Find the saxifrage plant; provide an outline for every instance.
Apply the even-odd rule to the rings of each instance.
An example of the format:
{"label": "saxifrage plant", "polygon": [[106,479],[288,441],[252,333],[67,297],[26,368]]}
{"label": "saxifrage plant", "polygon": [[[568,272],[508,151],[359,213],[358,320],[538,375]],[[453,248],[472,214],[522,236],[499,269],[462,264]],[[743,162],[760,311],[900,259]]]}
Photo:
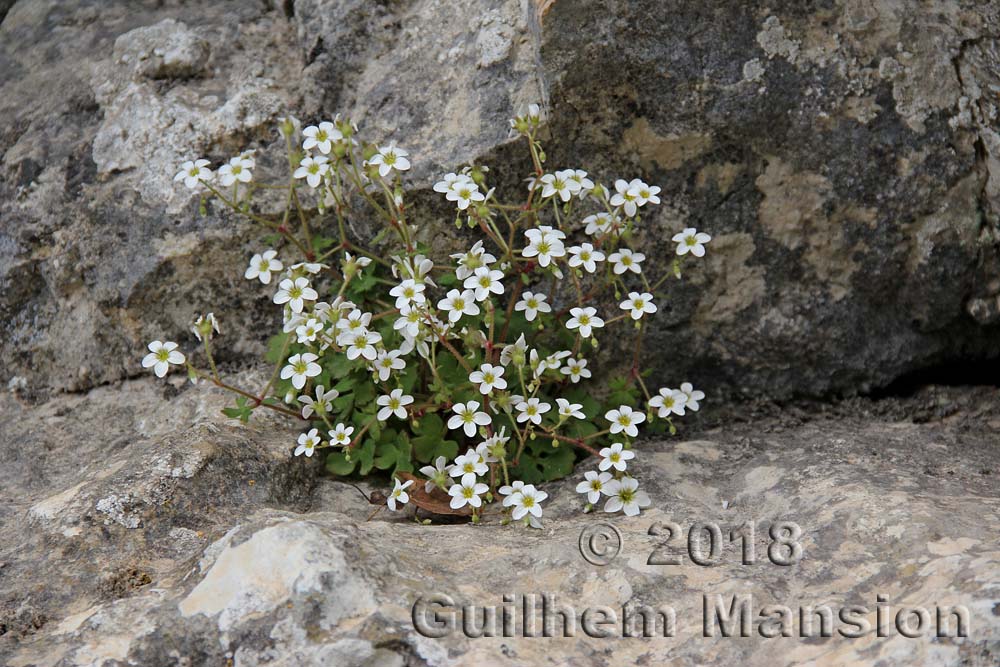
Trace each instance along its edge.
{"label": "saxifrage plant", "polygon": [[[270,339],[267,360],[275,367],[264,387],[256,391],[230,385],[221,377],[213,357],[213,338],[220,328],[213,312],[198,318],[192,329],[203,347],[207,368],[195,368],[174,342],[152,341],[143,363],[162,378],[172,365],[185,365],[192,382],[204,379],[237,395],[226,415],[246,422],[255,409],[265,407],[306,423],[293,453],[309,457],[326,450],[326,467],[338,476],[382,470],[397,478],[386,503],[394,511],[415,495],[444,497],[451,512],[469,512],[477,522],[485,504],[501,497],[503,517],[538,527],[546,494],[534,485],[570,474],[579,454],[599,457],[598,467],[577,486],[589,510],[603,500],[605,510],[633,515],[651,502],[629,470],[640,426],[674,432],[673,418],[698,409],[704,394],[687,383],[650,392],[641,363],[642,340],[668,279],[681,277],[681,260],[704,255],[710,236],[689,227],[673,236],[675,258],[660,277],[647,276],[645,255],[630,247],[645,210],[660,203],[659,188],[633,178],[605,187],[580,169],[548,171],[538,135],[542,123],[537,105],[511,121],[512,131],[524,137],[533,165],[523,203],[503,202],[489,183],[489,168],[477,164],[443,176],[432,187],[457,209],[456,225],[476,229],[482,236],[467,250],[444,258],[424,241],[411,221],[400,176],[410,168],[409,153],[394,144],[380,145],[359,141],[356,124],[339,119],[300,129],[294,118],[282,119],[279,128],[287,146],[289,173],[283,182],[266,184],[253,179],[257,161],[249,150],[213,170],[204,158],[184,163],[174,180],[203,193],[201,211],[211,199],[267,228],[269,249],[253,256],[244,276],[270,288],[283,316],[280,331]],[[604,333],[628,339],[633,358],[626,374],[596,389],[588,359]],[[361,205],[383,222],[381,230],[363,243],[347,233]],[[285,200],[284,213],[275,218],[256,211],[254,196],[277,190]]]}

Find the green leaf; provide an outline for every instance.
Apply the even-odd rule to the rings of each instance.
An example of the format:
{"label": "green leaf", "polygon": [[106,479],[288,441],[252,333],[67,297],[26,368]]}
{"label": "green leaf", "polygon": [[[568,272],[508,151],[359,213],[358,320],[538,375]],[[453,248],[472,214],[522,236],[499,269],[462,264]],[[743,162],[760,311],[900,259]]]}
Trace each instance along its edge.
{"label": "green leaf", "polygon": [[412,472],[413,466],[411,460],[411,447],[409,439],[403,434],[397,434],[393,429],[388,429],[380,440],[376,448],[376,457],[373,463],[378,470],[390,470],[390,475],[397,471]]}
{"label": "green leaf", "polygon": [[520,458],[518,465],[513,467],[511,473],[514,478],[533,484],[552,480],[567,476],[572,472],[576,456],[572,446],[568,443],[560,443],[558,447],[553,447],[550,439],[540,437],[534,441],[529,441]]}
{"label": "green leaf", "polygon": [[248,404],[247,399],[240,395],[236,400],[236,407],[232,408],[224,408],[222,411],[224,415],[231,418],[238,419],[243,423],[247,423],[251,414],[252,414],[254,407]]}
{"label": "green leaf", "polygon": [[347,358],[346,354],[326,355],[329,360],[326,365],[331,377],[335,379],[339,379],[347,376],[353,369],[356,364]]}
{"label": "green leaf", "polygon": [[573,420],[567,424],[567,435],[574,438],[581,439],[591,435],[599,431],[598,427],[590,421],[578,420]]}
{"label": "green leaf", "polygon": [[333,474],[341,476],[346,476],[352,473],[357,465],[357,458],[347,459],[345,452],[341,451],[336,451],[328,454],[326,461],[326,469]]}
{"label": "green leaf", "polygon": [[377,283],[376,277],[373,272],[369,270],[368,272],[361,272],[352,279],[346,291],[346,294],[350,300],[357,302],[361,300]]}
{"label": "green leaf", "polygon": [[371,470],[374,464],[374,457],[376,446],[376,440],[369,438],[352,453],[352,457],[357,459],[359,466],[358,472],[363,476],[368,474]]}
{"label": "green leaf", "polygon": [[318,253],[321,253],[328,248],[339,242],[337,239],[321,236],[314,236],[312,239],[313,250]]}
{"label": "green leaf", "polygon": [[276,364],[286,359],[283,353],[286,341],[291,334],[280,333],[269,338],[268,343],[268,349],[265,357],[268,362],[272,364]]}

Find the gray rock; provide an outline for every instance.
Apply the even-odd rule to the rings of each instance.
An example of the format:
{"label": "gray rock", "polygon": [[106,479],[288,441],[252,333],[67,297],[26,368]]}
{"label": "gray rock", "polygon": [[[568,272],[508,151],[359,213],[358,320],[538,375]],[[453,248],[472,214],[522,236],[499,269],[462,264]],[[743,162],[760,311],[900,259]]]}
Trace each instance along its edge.
{"label": "gray rock", "polygon": [[[215,389],[189,388],[162,402],[163,385],[145,378],[28,408],[4,393],[0,406],[12,419],[0,425],[0,514],[0,663],[7,665],[209,665],[230,661],[237,666],[403,665],[680,664],[994,665],[1000,657],[1000,557],[994,537],[1000,531],[995,430],[1000,424],[997,390],[929,389],[906,401],[855,401],[827,408],[827,415],[791,409],[704,431],[690,439],[641,442],[633,466],[654,504],[638,517],[584,513],[575,486],[593,462],[584,462],[572,477],[549,485],[542,531],[502,525],[488,513],[482,525],[419,525],[405,512],[375,514],[364,495],[344,482],[314,477],[319,461],[290,457],[295,433],[264,419],[248,427],[223,425],[216,411],[225,399]],[[664,638],[662,620],[648,641],[620,638],[622,618],[644,608],[674,610],[674,636]],[[931,624],[916,638],[906,638],[894,626],[902,608],[925,608],[936,625],[936,608],[954,608],[947,636],[936,637]],[[836,613],[851,604],[867,607],[866,622],[875,623],[878,606],[888,610],[882,634],[854,638]],[[714,608],[751,601],[748,638],[722,636]],[[506,604],[518,614],[510,636],[475,637],[485,608]],[[798,608],[826,606],[835,611],[832,637],[804,637]],[[792,639],[764,639],[777,625],[758,616],[770,604],[793,608]],[[543,597],[577,614],[574,636],[564,637],[559,615],[541,611]],[[480,609],[473,625],[436,626],[434,611],[459,620],[463,604]],[[800,526],[801,559],[776,536],[791,535],[781,521]],[[754,521],[754,551],[728,531]],[[141,518],[133,525],[101,514],[100,505],[123,506],[123,516]],[[713,556],[704,527],[707,523],[720,526],[719,552]],[[519,614],[536,603],[535,638]],[[616,613],[619,624],[593,625],[602,613]],[[968,637],[956,637],[959,616],[967,613]],[[705,597],[709,602],[710,637],[703,627]],[[547,616],[554,638],[541,637]]]}
{"label": "gray rock", "polygon": [[1000,264],[995,251],[1000,192],[996,93],[998,8],[994,3],[836,2],[829,4],[716,2],[709,9],[682,2],[439,0],[375,3],[345,0],[152,6],[106,0],[83,3],[22,0],[7,8],[0,29],[0,119],[0,318],[3,322],[0,381],[24,376],[30,391],[77,390],[137,374],[143,343],[154,338],[179,338],[199,311],[215,310],[230,332],[223,361],[256,357],[275,313],[240,275],[261,234],[219,209],[200,218],[197,199],[170,181],[179,162],[199,154],[221,161],[245,145],[259,149],[261,175],[281,170],[273,123],[286,112],[310,120],[346,112],[377,139],[398,139],[411,151],[416,165],[408,181],[425,238],[449,249],[468,242],[448,225],[451,213],[428,189],[435,174],[473,160],[487,161],[503,191],[518,192],[527,166],[505,120],[532,100],[546,104],[550,166],[580,165],[602,178],[637,175],[664,187],[665,204],[647,219],[643,236],[653,264],[666,265],[672,232],[690,224],[715,236],[709,259],[671,292],[655,323],[651,363],[664,384],[696,379],[712,393],[778,397],[866,391],[914,370],[961,357],[996,357]]}

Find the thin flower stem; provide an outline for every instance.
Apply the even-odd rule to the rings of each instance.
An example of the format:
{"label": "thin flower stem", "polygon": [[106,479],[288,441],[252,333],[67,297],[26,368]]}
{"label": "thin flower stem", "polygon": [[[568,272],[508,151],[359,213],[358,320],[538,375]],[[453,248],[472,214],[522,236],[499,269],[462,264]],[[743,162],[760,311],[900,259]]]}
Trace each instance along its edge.
{"label": "thin flower stem", "polygon": [[436,331],[433,321],[428,314],[427,319],[428,323],[446,349],[451,353],[465,370],[470,374],[473,370],[467,361],[457,350],[444,336],[442,333]]}
{"label": "thin flower stem", "polygon": [[197,369],[193,369],[197,375],[211,382],[218,387],[250,399],[254,402],[254,407],[264,407],[296,418],[300,420],[305,420],[300,413],[274,404],[261,401],[258,397],[249,392],[216,379],[209,374]]}
{"label": "thin flower stem", "polygon": [[285,360],[292,338],[292,334],[285,334],[285,340],[278,360],[267,383],[256,399],[259,402],[263,402],[274,383],[277,380],[278,374]]}
{"label": "thin flower stem", "polygon": [[211,345],[209,339],[209,335],[205,335],[203,340],[206,356],[210,366],[213,378],[216,380],[220,379],[218,371],[211,350]]}
{"label": "thin flower stem", "polygon": [[354,439],[352,439],[351,443],[347,445],[345,449],[351,449],[355,448],[362,438],[376,421],[378,420],[373,416],[364,426],[362,429]]}
{"label": "thin flower stem", "polygon": [[599,452],[585,443],[584,439],[572,438],[554,433],[545,432],[548,435],[555,439],[569,443],[582,449],[595,456],[600,456]]}

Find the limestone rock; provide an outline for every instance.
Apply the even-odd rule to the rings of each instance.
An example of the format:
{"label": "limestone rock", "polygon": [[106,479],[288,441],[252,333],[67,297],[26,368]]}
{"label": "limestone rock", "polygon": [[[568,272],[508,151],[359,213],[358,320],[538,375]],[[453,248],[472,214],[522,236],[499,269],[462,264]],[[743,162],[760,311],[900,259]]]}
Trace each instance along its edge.
{"label": "limestone rock", "polygon": [[217,207],[199,217],[197,197],[171,182],[179,162],[202,155],[219,162],[246,146],[258,150],[260,175],[277,174],[282,161],[273,122],[288,113],[309,121],[342,113],[357,119],[376,140],[395,139],[410,149],[416,167],[406,180],[424,236],[446,251],[469,241],[448,225],[452,212],[428,190],[436,174],[475,160],[488,162],[501,192],[520,193],[526,164],[505,120],[533,100],[544,103],[550,166],[584,166],[597,177],[638,176],[664,187],[664,205],[646,217],[640,242],[649,248],[651,270],[668,265],[673,231],[693,225],[714,235],[715,251],[669,294],[653,323],[657,333],[651,363],[664,384],[696,379],[715,394],[787,397],[868,391],[911,371],[964,356],[985,360],[1000,353],[995,329],[1000,269],[995,240],[1000,217],[996,89],[998,11],[995,3],[942,2],[714,3],[707,8],[679,1],[414,0],[374,3],[357,0],[139,5],[111,0],[89,3],[22,0],[7,8],[0,26],[0,154],[0,317],[5,344],[0,351],[0,380],[24,377],[29,391],[77,390],[134,375],[148,339],[181,336],[198,311],[214,310],[227,324],[226,361],[258,356],[274,311],[240,275],[261,234]]}
{"label": "limestone rock", "polygon": [[[1000,397],[995,389],[926,389],[910,400],[851,401],[813,413],[791,408],[693,432],[689,439],[640,442],[633,469],[654,503],[637,518],[583,512],[575,486],[593,462],[584,462],[572,477],[549,485],[542,531],[502,525],[489,513],[482,524],[418,525],[405,512],[376,514],[361,492],[342,481],[314,477],[320,461],[290,457],[295,434],[264,419],[246,427],[223,426],[217,413],[220,393],[192,387],[158,405],[162,385],[147,378],[26,409],[5,393],[0,408],[15,418],[0,427],[4,456],[0,470],[0,662],[6,665],[207,665],[231,661],[236,667],[350,665],[701,664],[991,665],[1000,657],[998,502],[995,430],[1000,424]],[[874,625],[880,601],[888,613],[882,636],[847,637],[838,610],[853,605],[865,606],[864,621]],[[747,600],[749,638],[723,636],[714,609]],[[643,609],[664,610],[650,640],[622,639],[622,619]],[[826,606],[835,611],[832,637],[803,637],[799,609]],[[142,522],[122,526],[94,508],[112,494],[130,499]],[[508,636],[479,637],[485,607],[495,607],[500,620],[505,604],[517,614]],[[894,620],[902,608],[926,608],[931,622],[916,639],[902,636]],[[757,615],[770,604],[792,608],[791,638],[765,639],[780,626]],[[729,532],[754,521],[753,549]],[[569,606],[575,619],[572,637],[552,610]],[[948,609],[948,636],[935,637],[937,608]],[[598,609],[616,615],[617,623],[591,625]],[[535,638],[520,613],[535,604]],[[463,630],[461,606],[479,609]],[[663,618],[673,618],[673,637],[663,637]],[[968,624],[968,637],[955,637],[960,617]],[[712,524],[719,528],[716,552],[709,541]],[[910,629],[921,619],[916,611],[904,615]],[[703,627],[707,596],[711,635]],[[547,617],[552,638],[541,637]]]}

